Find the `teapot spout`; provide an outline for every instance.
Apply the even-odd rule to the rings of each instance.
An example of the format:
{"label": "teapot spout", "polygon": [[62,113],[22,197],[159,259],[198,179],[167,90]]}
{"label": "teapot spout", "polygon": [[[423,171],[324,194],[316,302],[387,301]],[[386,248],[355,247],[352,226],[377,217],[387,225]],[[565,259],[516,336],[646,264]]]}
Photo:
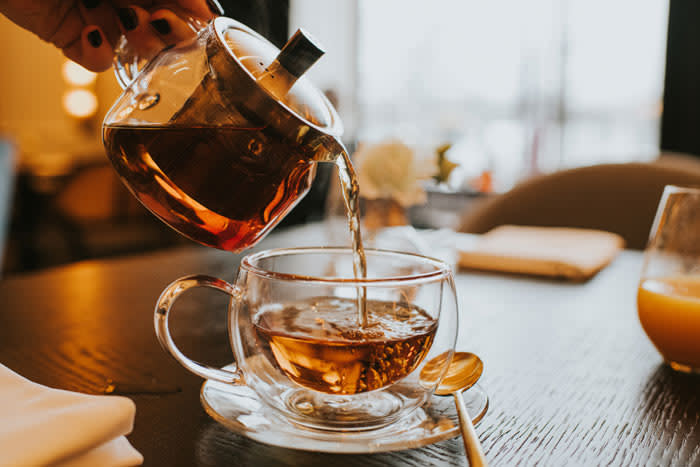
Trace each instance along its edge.
{"label": "teapot spout", "polygon": [[318,146],[315,149],[312,159],[316,162],[327,162],[336,163],[339,158],[348,158],[349,154],[339,137],[328,135],[320,139]]}

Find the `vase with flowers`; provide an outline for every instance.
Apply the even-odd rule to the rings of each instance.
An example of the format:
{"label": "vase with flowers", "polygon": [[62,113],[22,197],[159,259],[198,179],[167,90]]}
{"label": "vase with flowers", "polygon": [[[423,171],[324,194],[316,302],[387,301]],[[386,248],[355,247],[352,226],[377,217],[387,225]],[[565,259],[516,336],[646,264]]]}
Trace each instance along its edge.
{"label": "vase with flowers", "polygon": [[363,239],[367,247],[410,250],[420,252],[408,237],[415,237],[410,224],[409,207],[425,203],[427,199],[425,184],[432,179],[445,181],[455,165],[444,156],[449,146],[442,146],[435,150],[422,150],[412,147],[397,139],[393,139],[377,143],[361,143],[352,156],[360,187]]}

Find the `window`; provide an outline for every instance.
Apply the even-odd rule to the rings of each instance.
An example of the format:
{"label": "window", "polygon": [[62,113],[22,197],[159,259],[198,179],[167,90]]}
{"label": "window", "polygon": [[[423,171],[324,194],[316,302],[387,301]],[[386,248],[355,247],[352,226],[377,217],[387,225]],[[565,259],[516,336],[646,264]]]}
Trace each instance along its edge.
{"label": "window", "polygon": [[530,173],[593,163],[649,160],[657,155],[663,82],[668,2],[659,1],[605,0],[496,0],[489,2],[454,0],[401,0],[326,2],[319,0],[291,1],[290,27],[304,26],[328,46],[328,53],[311,76],[322,88],[333,90],[352,140],[374,140],[396,137],[413,144],[428,146],[448,142],[454,143],[449,155],[462,164],[463,176],[486,168],[492,171],[497,189],[505,188]]}

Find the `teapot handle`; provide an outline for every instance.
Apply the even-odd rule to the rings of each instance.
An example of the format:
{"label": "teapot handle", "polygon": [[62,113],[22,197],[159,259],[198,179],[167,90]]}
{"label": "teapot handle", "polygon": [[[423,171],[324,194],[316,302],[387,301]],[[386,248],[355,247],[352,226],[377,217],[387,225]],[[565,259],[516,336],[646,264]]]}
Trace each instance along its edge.
{"label": "teapot handle", "polygon": [[[113,67],[117,81],[122,89],[126,89],[150,60],[162,50],[154,50],[147,56],[139,56],[129,44],[123,33],[118,40],[114,52]],[[207,22],[189,15],[183,17],[179,15],[192,30],[196,34],[207,26]]]}

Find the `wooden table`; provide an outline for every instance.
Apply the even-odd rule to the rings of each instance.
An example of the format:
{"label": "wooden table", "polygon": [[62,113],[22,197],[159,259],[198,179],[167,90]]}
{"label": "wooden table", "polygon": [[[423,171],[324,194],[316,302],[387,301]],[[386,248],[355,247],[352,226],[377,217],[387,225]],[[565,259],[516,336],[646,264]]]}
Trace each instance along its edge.
{"label": "wooden table", "polygon": [[[645,336],[636,317],[635,294],[642,253],[626,251],[589,283],[572,284],[522,277],[459,272],[457,282],[462,315],[458,348],[479,353],[486,365],[481,384],[490,396],[490,411],[476,427],[491,465],[700,465],[700,377],[675,373],[666,367]],[[149,255],[101,261],[90,261],[3,280],[0,285],[0,362],[30,379],[49,386],[98,394],[111,384],[131,396],[137,407],[134,432],[128,438],[144,456],[146,466],[285,465],[402,465],[465,465],[463,446],[458,438],[418,449],[370,455],[329,455],[270,447],[229,432],[208,417],[199,403],[201,380],[185,371],[158,346],[152,327],[152,309],[159,292],[172,280],[187,273],[209,273],[232,281],[239,256],[196,247]],[[181,299],[171,324],[176,341],[186,353],[203,361],[222,366],[232,360],[225,327],[226,297],[203,289]],[[318,243],[319,225],[272,234],[261,247]]]}

